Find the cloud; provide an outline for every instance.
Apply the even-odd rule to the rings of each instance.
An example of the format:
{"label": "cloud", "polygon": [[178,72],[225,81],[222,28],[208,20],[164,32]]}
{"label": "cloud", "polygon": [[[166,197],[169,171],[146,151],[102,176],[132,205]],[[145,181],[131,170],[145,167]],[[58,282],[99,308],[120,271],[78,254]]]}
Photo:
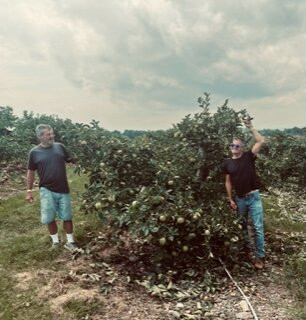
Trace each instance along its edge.
{"label": "cloud", "polygon": [[[203,1],[197,0],[157,0],[71,1],[17,1],[11,2],[0,0],[0,18],[4,27],[0,33],[0,66],[3,71],[1,75],[0,105],[9,104],[19,107],[28,106],[47,113],[51,110],[85,121],[92,117],[104,121],[107,127],[122,129],[132,127],[152,129],[171,126],[171,116],[178,121],[177,116],[196,111],[196,99],[204,91],[209,91],[218,103],[229,97],[234,103],[256,106],[255,114],[261,114],[262,105],[268,101],[271,110],[281,103],[287,111],[291,107],[299,109],[304,97],[305,79],[303,72],[305,61],[306,41],[305,23],[306,3],[299,1],[262,0],[255,2],[250,0],[225,2],[218,0]],[[297,117],[294,121],[301,125],[302,120]],[[271,127],[277,121],[271,119]]]}

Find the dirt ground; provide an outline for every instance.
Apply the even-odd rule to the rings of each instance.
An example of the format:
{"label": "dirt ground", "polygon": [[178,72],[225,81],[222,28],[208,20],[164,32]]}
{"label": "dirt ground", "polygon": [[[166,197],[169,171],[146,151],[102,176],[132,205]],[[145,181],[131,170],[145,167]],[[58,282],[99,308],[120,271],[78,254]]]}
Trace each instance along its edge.
{"label": "dirt ground", "polygon": [[[107,247],[98,241],[99,236],[91,240],[91,246],[73,255],[64,251],[60,253],[56,261],[60,271],[52,270],[39,270],[17,273],[15,277],[16,281],[16,288],[20,292],[34,288],[38,303],[48,303],[55,320],[86,319],[98,320],[115,319],[159,320],[180,319],[255,319],[245,300],[235,285],[225,274],[220,289],[213,293],[204,293],[191,297],[182,295],[188,290],[176,284],[182,298],[178,295],[167,298],[153,295],[133,279],[133,269],[131,265],[135,264],[135,270],[139,271],[139,260],[126,256],[126,261],[118,258],[116,250]],[[259,320],[268,320],[275,319],[284,320],[295,319],[287,312],[295,307],[297,302],[281,280],[285,276],[278,259],[276,255],[271,254],[263,271],[255,272],[250,269],[235,265],[230,271],[239,286],[248,298]],[[221,264],[218,272],[222,271]],[[197,286],[196,281],[192,287]]]}

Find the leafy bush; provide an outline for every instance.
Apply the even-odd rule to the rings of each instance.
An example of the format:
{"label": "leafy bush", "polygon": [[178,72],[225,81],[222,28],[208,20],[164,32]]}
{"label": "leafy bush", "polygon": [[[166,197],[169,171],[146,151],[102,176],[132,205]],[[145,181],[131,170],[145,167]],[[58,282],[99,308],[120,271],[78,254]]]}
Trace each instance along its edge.
{"label": "leafy bush", "polygon": [[188,115],[172,129],[161,132],[151,133],[132,141],[124,138],[110,138],[102,133],[91,138],[90,143],[84,142],[80,150],[79,169],[90,174],[86,192],[83,196],[83,208],[88,212],[95,212],[103,219],[120,228],[126,228],[151,245],[156,253],[155,258],[163,261],[181,263],[196,259],[208,261],[214,254],[235,253],[238,246],[230,245],[238,242],[241,228],[236,216],[229,208],[224,197],[224,176],[219,168],[228,150],[228,144],[234,136],[243,134],[239,117],[246,114],[244,110],[236,112],[227,106],[227,101],[213,116],[209,111],[209,95],[204,99],[200,98],[199,103],[202,111],[192,116]]}
{"label": "leafy bush", "polygon": [[264,186],[268,187],[272,186],[277,187],[282,187],[289,183],[294,185],[301,189],[306,188],[306,161],[305,157],[306,151],[306,137],[300,136],[293,136],[282,133],[278,133],[268,137],[268,146],[264,148],[262,153],[259,157],[258,165],[261,181]]}

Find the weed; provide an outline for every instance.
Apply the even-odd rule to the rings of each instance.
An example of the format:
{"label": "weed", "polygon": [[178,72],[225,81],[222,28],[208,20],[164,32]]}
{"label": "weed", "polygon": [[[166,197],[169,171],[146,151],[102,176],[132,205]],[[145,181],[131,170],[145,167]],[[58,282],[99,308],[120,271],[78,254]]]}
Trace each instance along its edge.
{"label": "weed", "polygon": [[72,300],[67,301],[64,306],[64,310],[69,312],[73,314],[76,319],[85,319],[92,315],[97,314],[102,315],[104,306],[101,302],[97,300],[89,301],[80,300],[76,299],[72,299]]}

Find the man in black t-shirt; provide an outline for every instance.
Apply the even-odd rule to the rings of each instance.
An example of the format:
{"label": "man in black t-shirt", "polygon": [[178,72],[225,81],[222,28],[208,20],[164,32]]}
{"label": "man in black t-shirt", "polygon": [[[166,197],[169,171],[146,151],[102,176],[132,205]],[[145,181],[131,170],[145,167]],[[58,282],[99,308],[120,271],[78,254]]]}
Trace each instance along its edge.
{"label": "man in black t-shirt", "polygon": [[[263,269],[263,260],[265,256],[264,239],[263,212],[262,204],[256,180],[255,162],[256,156],[262,147],[266,142],[263,136],[261,136],[253,126],[249,119],[244,122],[246,127],[250,129],[256,142],[250,151],[244,151],[245,144],[241,138],[234,138],[233,142],[230,144],[230,148],[232,155],[231,159],[225,160],[222,166],[225,177],[225,185],[231,209],[238,211],[242,219],[242,224],[245,241],[246,250],[250,253],[251,248],[247,228],[248,215],[250,215],[254,227],[256,248],[255,253],[256,256],[254,265],[258,269]],[[233,191],[235,191],[235,198],[233,198]]]}
{"label": "man in black t-shirt", "polygon": [[74,251],[77,247],[74,240],[73,233],[73,228],[71,207],[71,203],[66,171],[66,162],[73,162],[69,156],[64,145],[54,142],[54,135],[53,130],[50,125],[41,124],[36,127],[36,134],[41,143],[32,149],[29,154],[27,177],[27,194],[26,198],[29,203],[33,202],[33,196],[32,191],[36,170],[39,177],[39,182],[41,209],[41,222],[47,226],[52,240],[52,249],[59,248],[60,245],[56,220],[57,218],[63,221],[63,226],[67,237],[67,241],[64,247],[70,251]]}

